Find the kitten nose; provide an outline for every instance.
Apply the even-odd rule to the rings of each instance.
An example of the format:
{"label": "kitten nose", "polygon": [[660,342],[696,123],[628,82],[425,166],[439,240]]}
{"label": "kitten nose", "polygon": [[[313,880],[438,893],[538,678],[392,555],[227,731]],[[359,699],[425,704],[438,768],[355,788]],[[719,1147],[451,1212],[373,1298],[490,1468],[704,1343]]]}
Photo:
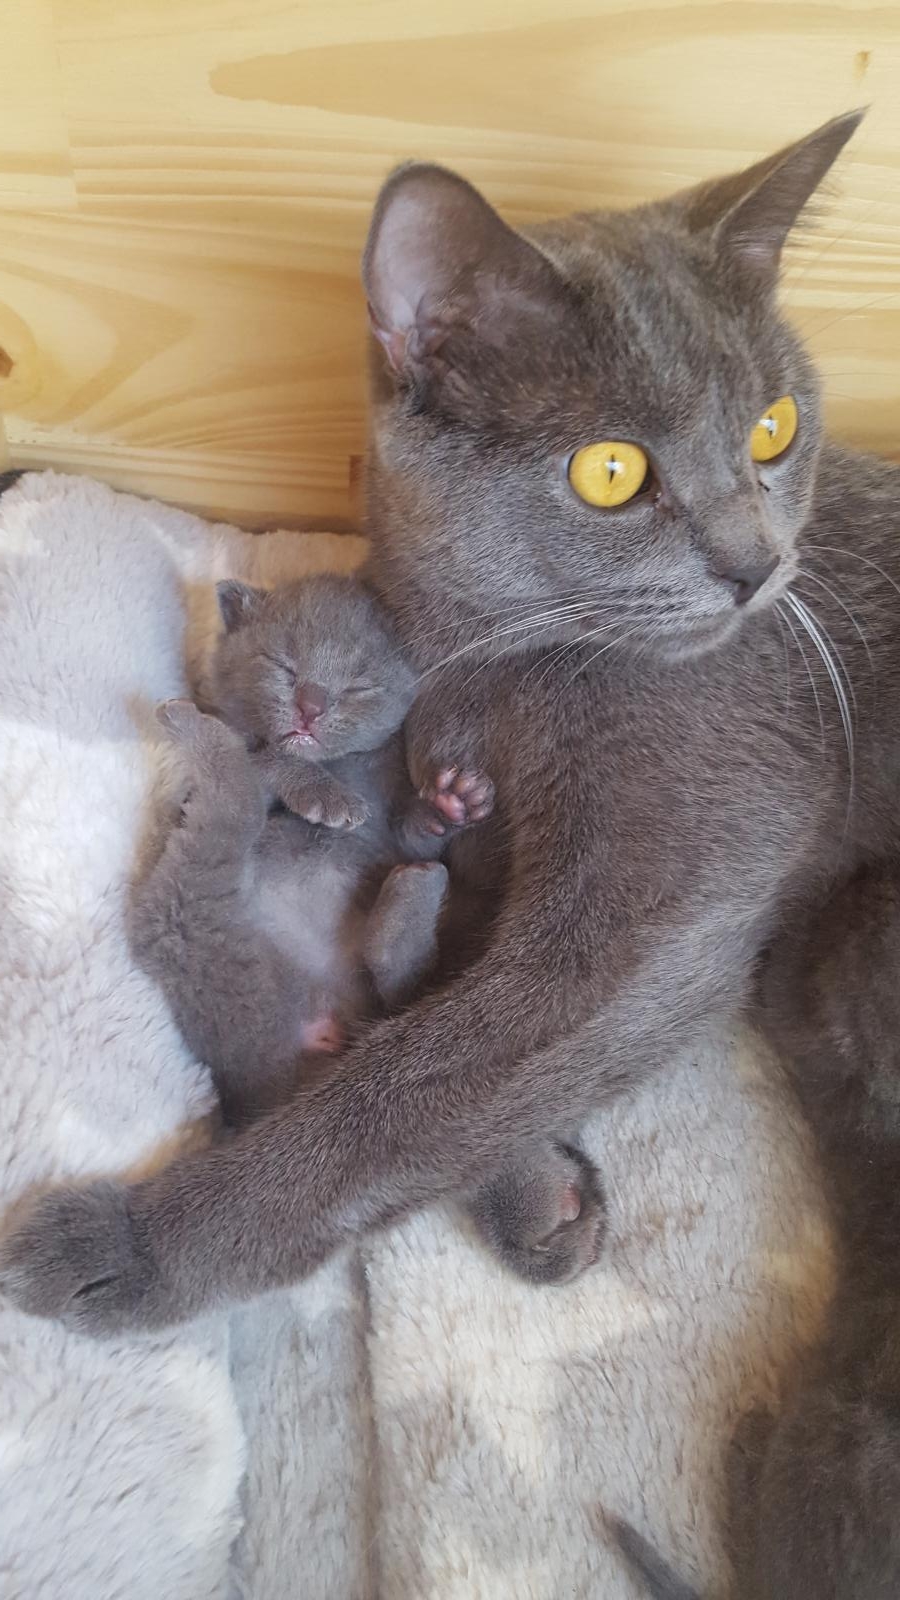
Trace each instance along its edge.
{"label": "kitten nose", "polygon": [[328,704],[327,693],[323,687],[315,683],[306,682],[298,685],[295,691],[295,700],[298,708],[307,722],[311,723],[315,721],[326,711]]}
{"label": "kitten nose", "polygon": [[713,569],[715,576],[730,584],[734,593],[735,604],[739,606],[745,605],[759,590],[780,564],[780,556],[775,554],[763,563],[724,571]]}

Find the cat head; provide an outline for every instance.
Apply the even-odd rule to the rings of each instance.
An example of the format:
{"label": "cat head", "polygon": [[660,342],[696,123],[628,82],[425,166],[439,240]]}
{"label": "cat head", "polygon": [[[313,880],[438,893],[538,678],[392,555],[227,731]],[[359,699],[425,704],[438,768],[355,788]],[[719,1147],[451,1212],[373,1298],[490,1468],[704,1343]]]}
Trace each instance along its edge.
{"label": "cat head", "polygon": [[[373,332],[384,353],[375,375],[369,507],[376,582],[390,582],[401,628],[422,659],[435,658],[451,635],[479,630],[493,650],[581,637],[653,648],[672,658],[713,648],[784,594],[797,569],[799,538],[811,504],[822,431],[818,382],[809,358],[775,305],[780,253],[789,231],[861,118],[851,113],[743,172],[629,212],[581,214],[519,235],[460,177],[436,166],[411,164],[391,176],[378,199],[363,260]],[[425,637],[419,594],[447,626],[443,636]]]}
{"label": "cat head", "polygon": [[376,749],[402,724],[415,692],[415,676],[403,657],[378,602],[356,579],[321,575],[266,591],[232,580],[217,584],[217,596],[224,627],[212,664],[213,693],[219,710],[230,724],[255,742],[280,748],[308,761],[329,761],[348,753]]}

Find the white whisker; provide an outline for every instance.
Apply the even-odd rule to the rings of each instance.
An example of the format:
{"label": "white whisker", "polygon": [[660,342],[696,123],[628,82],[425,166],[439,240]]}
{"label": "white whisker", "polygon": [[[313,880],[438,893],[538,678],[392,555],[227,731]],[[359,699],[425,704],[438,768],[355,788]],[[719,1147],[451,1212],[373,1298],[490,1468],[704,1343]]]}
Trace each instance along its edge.
{"label": "white whisker", "polygon": [[814,644],[824,664],[835,695],[842,723],[847,752],[849,773],[848,807],[845,832],[855,796],[855,742],[854,727],[848,695],[855,701],[852,686],[845,666],[830,637],[807,605],[800,597],[788,590],[784,598]]}
{"label": "white whisker", "polygon": [[528,679],[540,666],[544,669],[535,680],[533,687],[535,693],[553,668],[557,661],[577,649],[584,641],[580,638],[575,640],[567,641],[553,650],[548,655],[540,655],[527,670],[523,676],[520,687],[524,686]]}
{"label": "white whisker", "polygon": [[867,566],[876,572],[895,590],[896,594],[900,599],[900,587],[894,579],[877,563],[855,551],[841,548],[821,545],[810,545],[810,553],[821,550],[828,554],[834,554],[854,559]]}
{"label": "white whisker", "polygon": [[[486,657],[464,681],[459,687],[459,692],[466,688],[485,669],[508,654],[509,646],[505,643],[500,650]],[[557,648],[564,650],[575,648],[581,642],[580,638],[566,642],[563,646]],[[535,665],[539,664],[545,658],[541,655],[524,676],[526,678]],[[542,630],[535,629],[534,633],[536,637]],[[527,643],[527,639],[519,642]]]}
{"label": "white whisker", "polygon": [[791,698],[791,679],[789,645],[783,617],[777,605],[775,611],[775,618],[778,625],[783,647],[785,666],[785,718],[787,724],[790,720]]}
{"label": "white whisker", "polygon": [[[839,676],[845,699],[848,694],[853,703],[853,711],[857,710],[856,696],[851,679],[844,660],[837,648],[833,638],[816,612],[813,611],[811,604],[798,594],[791,592],[789,596],[804,612],[807,619],[807,631],[811,628],[815,629],[826,650],[832,666]],[[847,714],[850,715],[849,701],[847,703]],[[851,733],[855,726],[851,718]]]}
{"label": "white whisker", "polygon": [[619,621],[611,621],[590,631],[577,640],[568,642],[552,651],[549,656],[540,658],[526,673],[525,678],[541,664],[544,669],[536,679],[534,685],[535,692],[552,672],[558,660],[585,644],[619,627]]}
{"label": "white whisker", "polygon": [[489,623],[520,619],[529,616],[537,609],[562,607],[567,605],[595,607],[596,602],[582,591],[557,595],[551,601],[543,597],[535,597],[489,611],[467,610],[438,625],[427,638],[434,638],[437,634],[459,629],[463,623]]}
{"label": "white whisker", "polygon": [[593,654],[584,662],[579,665],[576,670],[567,680],[561,691],[563,693],[581,672],[585,671],[596,661],[610,650],[622,644],[628,639],[639,632],[643,625],[639,623],[632,628],[611,641]]}
{"label": "white whisker", "polygon": [[873,677],[875,676],[874,662],[867,638],[850,607],[842,600],[835,590],[818,575],[806,569],[800,569],[799,576],[805,580],[813,582],[825,592],[840,608],[844,612],[858,636],[866,652]]}
{"label": "white whisker", "polygon": [[464,645],[421,673],[420,682],[484,645],[490,645],[505,636],[525,633],[526,639],[530,631],[537,633],[551,627],[577,621],[580,616],[589,615],[592,609],[587,602],[549,608],[489,633]]}
{"label": "white whisker", "polygon": [[775,609],[785,622],[789,630],[800,655],[812,690],[817,710],[820,732],[822,755],[824,759],[826,749],[825,726],[818,689],[799,635],[790,616],[781,609],[780,603],[776,603]]}

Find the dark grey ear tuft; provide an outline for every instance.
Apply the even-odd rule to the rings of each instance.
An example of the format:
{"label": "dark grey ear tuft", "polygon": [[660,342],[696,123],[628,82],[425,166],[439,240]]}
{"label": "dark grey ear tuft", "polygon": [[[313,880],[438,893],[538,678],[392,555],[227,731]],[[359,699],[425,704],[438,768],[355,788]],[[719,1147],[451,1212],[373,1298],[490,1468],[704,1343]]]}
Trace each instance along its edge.
{"label": "dark grey ear tuft", "polygon": [[784,243],[805,207],[865,115],[862,109],[839,116],[794,144],[783,149],[742,172],[704,185],[687,198],[687,221],[692,231],[711,230],[721,254],[732,259],[735,265],[760,277],[774,279]]}
{"label": "dark grey ear tuft", "polygon": [[257,610],[266,592],[235,580],[224,580],[217,584],[216,591],[219,610],[227,632],[231,632],[246,623]]}
{"label": "dark grey ear tuft", "polygon": [[481,194],[461,176],[437,165],[413,163],[400,168],[385,182],[376,204],[363,259],[363,277],[374,332],[395,372],[414,379],[462,365],[460,345],[505,347],[526,318],[546,320],[564,296],[560,278],[543,255],[504,222]]}

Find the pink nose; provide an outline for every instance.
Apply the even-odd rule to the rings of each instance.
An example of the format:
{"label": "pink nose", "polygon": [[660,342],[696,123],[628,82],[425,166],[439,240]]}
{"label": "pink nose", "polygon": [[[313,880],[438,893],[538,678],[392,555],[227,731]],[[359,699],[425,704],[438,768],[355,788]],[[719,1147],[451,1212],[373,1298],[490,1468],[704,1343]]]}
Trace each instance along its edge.
{"label": "pink nose", "polygon": [[328,705],[328,700],[326,692],[320,685],[313,683],[302,683],[295,689],[295,699],[298,709],[307,722],[313,723],[324,713]]}

